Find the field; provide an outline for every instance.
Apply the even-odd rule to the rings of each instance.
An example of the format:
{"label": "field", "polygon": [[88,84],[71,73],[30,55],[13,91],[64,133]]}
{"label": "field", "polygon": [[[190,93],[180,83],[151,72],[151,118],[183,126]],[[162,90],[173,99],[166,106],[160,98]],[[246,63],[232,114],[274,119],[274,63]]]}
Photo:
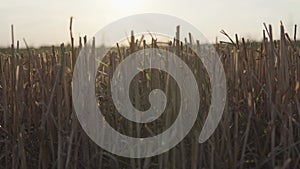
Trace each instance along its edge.
{"label": "field", "polygon": [[[198,144],[198,137],[203,119],[199,117],[195,126],[186,138],[178,145],[166,153],[149,158],[135,159],[120,157],[105,151],[96,145],[83,131],[77,119],[72,102],[72,75],[79,51],[87,45],[87,37],[79,38],[78,45],[74,44],[74,38],[70,29],[71,41],[70,45],[53,46],[36,49],[28,47],[24,49],[19,48],[19,42],[13,42],[10,48],[0,50],[0,168],[44,168],[76,168],[165,169],[232,168],[300,168],[300,45],[296,38],[297,26],[292,36],[286,33],[282,24],[280,28],[280,40],[273,39],[272,25],[265,25],[262,42],[253,42],[237,36],[233,39],[223,31],[221,33],[228,37],[228,42],[218,42],[214,45],[221,59],[225,70],[227,81],[227,102],[221,122],[216,130],[209,140],[202,144]],[[201,62],[197,60],[191,48],[197,49],[201,47],[200,43],[189,38],[181,40],[161,41],[153,39],[149,42],[131,35],[127,45],[118,45],[110,51],[99,68],[99,73],[96,80],[96,90],[98,101],[103,113],[111,125],[119,131],[125,134],[139,137],[153,135],[170,126],[176,117],[177,104],[172,105],[162,117],[160,121],[148,125],[132,123],[118,115],[110,99],[110,82],[113,72],[119,63],[131,53],[135,51],[153,47],[163,49],[175,53],[190,66],[192,70],[200,70],[194,73],[199,82],[201,97],[201,106],[199,114],[206,114],[210,103],[210,84],[206,73]],[[132,83],[132,101],[137,108],[145,110],[149,105],[147,99],[150,89],[159,88],[164,90],[169,98],[174,98],[178,93],[178,88],[172,79],[165,73],[156,70],[142,71]],[[172,103],[177,103],[176,98]],[[124,128],[130,129],[123,132]]]}

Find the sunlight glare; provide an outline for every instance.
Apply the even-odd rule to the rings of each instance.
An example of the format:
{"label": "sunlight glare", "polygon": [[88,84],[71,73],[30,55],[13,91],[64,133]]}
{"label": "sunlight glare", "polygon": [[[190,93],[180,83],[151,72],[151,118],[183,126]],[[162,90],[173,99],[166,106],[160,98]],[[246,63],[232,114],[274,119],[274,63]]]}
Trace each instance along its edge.
{"label": "sunlight glare", "polygon": [[138,1],[136,0],[111,0],[111,2],[110,2],[112,6],[117,8],[118,9],[122,11],[125,11],[133,9],[137,7],[137,5]]}

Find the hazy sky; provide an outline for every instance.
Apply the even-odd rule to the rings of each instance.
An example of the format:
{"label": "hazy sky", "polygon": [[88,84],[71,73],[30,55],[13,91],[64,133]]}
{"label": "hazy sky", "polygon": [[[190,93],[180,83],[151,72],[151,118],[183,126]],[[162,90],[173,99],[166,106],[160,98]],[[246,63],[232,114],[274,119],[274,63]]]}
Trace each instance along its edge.
{"label": "hazy sky", "polygon": [[8,46],[11,42],[10,25],[14,23],[15,31],[15,40],[21,40],[22,45],[24,37],[31,46],[58,44],[62,42],[69,43],[69,20],[70,16],[74,16],[73,28],[76,39],[76,43],[78,43],[77,37],[85,35],[92,36],[105,25],[113,21],[129,15],[148,12],[169,14],[183,19],[189,22],[198,28],[210,41],[214,41],[216,37],[224,40],[224,36],[218,32],[223,29],[232,37],[236,33],[243,37],[260,40],[263,27],[263,22],[269,23],[273,25],[275,33],[278,33],[278,28],[281,19],[284,23],[288,33],[292,33],[294,23],[300,26],[300,0],[203,0],[106,0],[46,0],[28,0],[24,1],[18,0],[0,0],[0,46]]}

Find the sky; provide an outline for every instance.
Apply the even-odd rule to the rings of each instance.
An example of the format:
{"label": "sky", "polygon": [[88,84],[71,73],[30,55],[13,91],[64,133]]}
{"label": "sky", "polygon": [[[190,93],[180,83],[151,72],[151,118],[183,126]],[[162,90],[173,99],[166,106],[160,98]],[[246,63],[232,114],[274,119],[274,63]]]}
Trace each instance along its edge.
{"label": "sky", "polygon": [[240,37],[255,40],[261,40],[264,22],[273,26],[275,37],[278,37],[280,21],[283,21],[287,31],[292,37],[294,24],[300,25],[300,0],[200,0],[102,0],[28,0],[24,1],[18,0],[0,0],[0,46],[5,47],[11,45],[11,24],[14,24],[15,40],[20,40],[21,46],[24,46],[23,37],[30,46],[36,47],[44,45],[57,45],[63,42],[69,43],[69,20],[72,15],[74,17],[73,26],[73,33],[75,38],[75,43],[78,44],[78,37],[86,35],[91,37],[104,26],[114,21],[130,15],[142,13],[160,13],[175,16],[189,22],[200,30],[206,37],[209,41],[214,42],[216,37],[220,40],[227,40],[220,32],[223,28],[233,38],[236,32]]}

